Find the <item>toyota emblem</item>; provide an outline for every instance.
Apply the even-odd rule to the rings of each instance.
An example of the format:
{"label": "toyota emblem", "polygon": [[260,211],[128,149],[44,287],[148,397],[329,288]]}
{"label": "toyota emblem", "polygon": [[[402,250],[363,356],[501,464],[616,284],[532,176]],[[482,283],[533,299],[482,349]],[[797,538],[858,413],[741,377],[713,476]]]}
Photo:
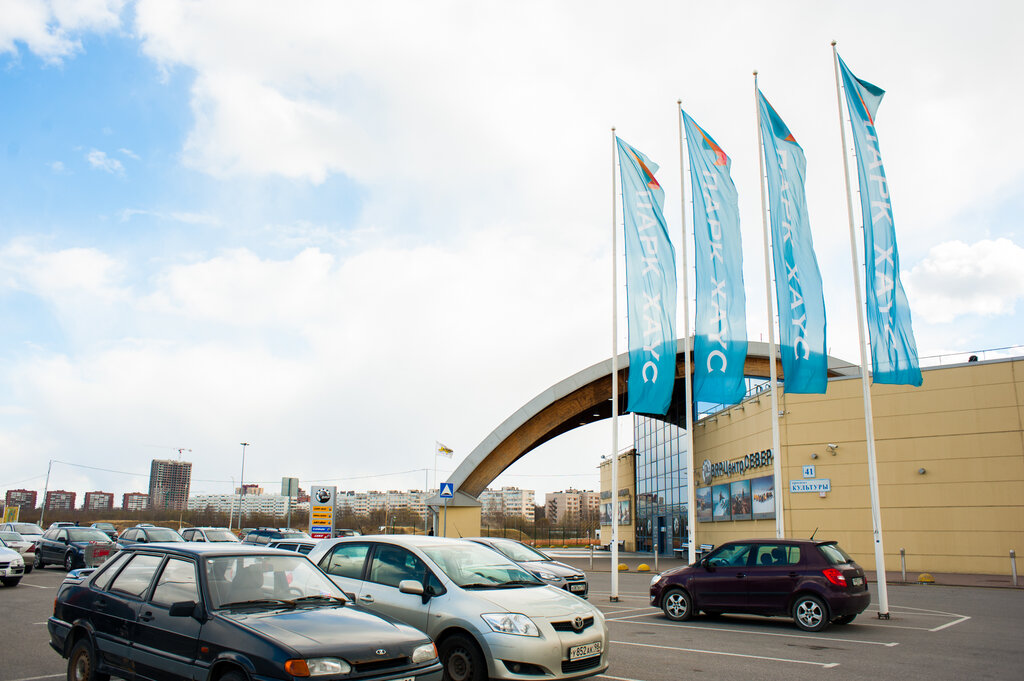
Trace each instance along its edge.
{"label": "toyota emblem", "polygon": [[584,618],[578,616],[573,619],[572,626],[574,631],[578,632],[584,630]]}
{"label": "toyota emblem", "polygon": [[383,656],[387,654],[387,650],[382,648],[375,650],[375,653],[379,656]]}

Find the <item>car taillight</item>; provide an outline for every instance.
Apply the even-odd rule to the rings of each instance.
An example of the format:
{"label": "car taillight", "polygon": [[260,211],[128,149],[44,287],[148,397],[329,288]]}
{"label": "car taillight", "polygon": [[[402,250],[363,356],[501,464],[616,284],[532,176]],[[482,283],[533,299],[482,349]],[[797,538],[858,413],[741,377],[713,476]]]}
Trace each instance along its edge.
{"label": "car taillight", "polygon": [[838,569],[833,568],[829,568],[822,571],[826,578],[831,583],[838,586],[844,587],[848,586],[846,578]]}

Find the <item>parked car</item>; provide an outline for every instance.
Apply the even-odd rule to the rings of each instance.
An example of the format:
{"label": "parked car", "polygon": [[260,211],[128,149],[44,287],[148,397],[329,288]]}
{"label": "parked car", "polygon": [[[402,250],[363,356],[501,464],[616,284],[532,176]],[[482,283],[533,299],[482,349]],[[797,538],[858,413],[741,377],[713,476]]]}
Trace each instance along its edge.
{"label": "parked car", "polygon": [[489,678],[521,678],[568,679],[600,674],[607,669],[608,630],[602,612],[592,605],[544,582],[494,550],[469,541],[417,535],[379,535],[321,540],[308,555],[347,593],[354,595],[360,605],[375,613],[392,616],[411,624],[435,639],[448,679],[479,681]]}
{"label": "parked car", "polygon": [[35,542],[28,540],[18,533],[13,531],[0,531],[0,544],[17,551],[22,557],[26,574],[31,572],[34,566],[35,554]]}
{"label": "parked car", "polygon": [[7,522],[0,525],[0,531],[11,531],[18,532],[25,539],[35,542],[41,537],[44,531],[40,526],[34,523],[22,522]]}
{"label": "parked car", "polygon": [[296,539],[276,540],[267,544],[268,548],[276,548],[284,550],[297,552],[305,555],[309,554],[313,547],[317,544],[319,540],[295,538]]}
{"label": "parked car", "polygon": [[90,527],[101,530],[109,536],[112,540],[116,540],[117,536],[117,532],[116,528],[111,522],[93,522]]}
{"label": "parked car", "polygon": [[572,566],[556,561],[542,552],[519,541],[505,538],[493,537],[477,537],[468,539],[492,548],[520,565],[545,582],[587,599],[588,589],[588,582],[585,574]]}
{"label": "parked car", "polygon": [[299,530],[288,528],[273,528],[264,527],[254,529],[247,533],[243,539],[243,543],[258,544],[266,545],[272,541],[284,539],[309,539],[310,537],[306,532]]}
{"label": "parked car", "polygon": [[143,524],[125,530],[117,539],[117,543],[123,547],[139,543],[170,542],[183,542],[185,541],[179,533],[172,528],[158,527],[148,524]]}
{"label": "parked car", "polygon": [[193,527],[181,530],[180,534],[185,541],[200,542],[214,542],[237,543],[241,540],[229,529],[221,527]]}
{"label": "parked car", "polygon": [[73,527],[77,526],[76,523],[67,521],[56,521],[51,523],[47,529],[56,529],[62,527]]}
{"label": "parked car", "polygon": [[0,581],[5,587],[10,586],[16,586],[20,581],[25,571],[25,565],[20,553],[13,549],[4,546],[2,541],[0,541]]}
{"label": "parked car", "polygon": [[335,528],[333,531],[333,537],[337,538],[340,537],[361,536],[361,532],[357,530],[348,528]]}
{"label": "parked car", "polygon": [[712,615],[729,612],[792,617],[799,628],[806,631],[819,631],[831,624],[848,624],[869,606],[870,598],[863,569],[833,541],[758,539],[727,542],[693,565],[668,570],[651,578],[650,604],[661,609],[670,620],[687,621],[699,611]]}
{"label": "parked car", "polygon": [[76,568],[93,567],[100,564],[116,552],[119,547],[104,533],[96,528],[78,527],[73,526],[48,529],[36,543],[35,560],[34,567],[41,569],[50,564],[62,565],[66,571],[70,571]]}
{"label": "parked car", "polygon": [[361,681],[391,680],[440,681],[443,673],[434,644],[424,634],[405,624],[349,606],[342,592],[304,557],[235,543],[132,544],[99,570],[74,573],[59,587],[48,623],[50,646],[68,661],[68,681],[90,681],[115,676],[135,680],[214,679],[221,681],[292,681],[297,677],[357,678]]}

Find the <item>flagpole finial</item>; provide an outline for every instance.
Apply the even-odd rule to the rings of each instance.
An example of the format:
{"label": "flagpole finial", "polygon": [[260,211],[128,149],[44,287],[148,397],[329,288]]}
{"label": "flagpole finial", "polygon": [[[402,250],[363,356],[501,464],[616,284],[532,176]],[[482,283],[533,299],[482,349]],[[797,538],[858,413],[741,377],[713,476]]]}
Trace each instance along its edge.
{"label": "flagpole finial", "polygon": [[753,75],[756,77],[758,75],[758,71],[756,69],[753,71]]}
{"label": "flagpole finial", "polygon": [[677,99],[677,106],[678,104],[681,108],[681,99]]}
{"label": "flagpole finial", "polygon": [[837,41],[833,40],[832,42],[831,40],[831,46],[834,47],[837,45]]}
{"label": "flagpole finial", "polygon": [[611,128],[612,133],[613,131],[614,133],[616,129],[613,125]]}

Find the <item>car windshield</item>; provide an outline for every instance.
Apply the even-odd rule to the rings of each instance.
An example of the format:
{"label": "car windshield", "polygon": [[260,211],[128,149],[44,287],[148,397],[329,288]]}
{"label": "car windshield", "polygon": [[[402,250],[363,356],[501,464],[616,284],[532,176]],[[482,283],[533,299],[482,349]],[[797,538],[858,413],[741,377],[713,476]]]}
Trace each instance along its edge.
{"label": "car windshield", "polygon": [[17,532],[21,534],[39,535],[43,534],[42,528],[35,524],[29,523],[13,523],[13,529]]}
{"label": "car windshield", "polygon": [[106,531],[115,529],[114,525],[111,523],[102,522],[98,522],[93,524],[94,528]]}
{"label": "car windshield", "polygon": [[168,528],[149,528],[146,530],[148,542],[181,542],[186,541],[175,531]]}
{"label": "car windshield", "polygon": [[520,562],[539,561],[548,561],[551,559],[541,552],[518,541],[500,539],[502,540],[493,540],[487,545],[491,546],[499,551],[509,559]]}
{"label": "car windshield", "polygon": [[1,539],[7,542],[12,542],[24,541],[24,539],[19,533],[11,531],[2,531],[0,534],[0,539]]}
{"label": "car windshield", "polygon": [[238,542],[238,538],[230,531],[225,529],[216,529],[214,530],[206,530],[205,533],[207,541],[212,542]]}
{"label": "car windshield", "polygon": [[109,542],[110,538],[106,534],[99,530],[94,528],[69,528],[68,533],[69,541],[76,542]]}
{"label": "car windshield", "polygon": [[345,597],[340,589],[305,557],[298,555],[251,555],[210,556],[205,562],[211,605],[215,609],[254,607],[297,607],[307,604],[342,603]]}
{"label": "car windshield", "polygon": [[544,584],[527,571],[504,558],[500,554],[489,548],[475,543],[467,542],[423,547],[424,553],[451,579],[462,588],[500,588],[516,586],[539,586]]}
{"label": "car windshield", "polygon": [[853,559],[841,548],[836,544],[821,544],[818,548],[829,564],[836,565],[853,562]]}
{"label": "car windshield", "polygon": [[280,531],[280,538],[290,539],[293,538],[310,538],[308,534],[302,531],[294,530],[290,530],[286,531]]}

